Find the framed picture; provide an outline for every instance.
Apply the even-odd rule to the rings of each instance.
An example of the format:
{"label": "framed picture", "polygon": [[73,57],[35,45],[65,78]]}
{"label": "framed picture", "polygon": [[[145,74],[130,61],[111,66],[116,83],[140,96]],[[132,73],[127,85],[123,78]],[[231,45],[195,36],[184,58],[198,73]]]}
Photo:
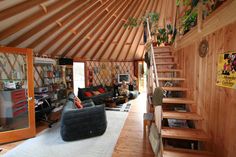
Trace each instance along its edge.
{"label": "framed picture", "polygon": [[217,85],[223,87],[236,89],[236,52],[226,52],[228,53],[220,54],[218,60],[217,77]]}

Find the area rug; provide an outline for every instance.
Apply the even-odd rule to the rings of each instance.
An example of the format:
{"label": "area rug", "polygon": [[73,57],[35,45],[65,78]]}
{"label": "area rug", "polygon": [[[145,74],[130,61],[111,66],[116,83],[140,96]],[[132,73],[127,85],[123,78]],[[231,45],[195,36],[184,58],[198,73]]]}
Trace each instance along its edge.
{"label": "area rug", "polygon": [[61,139],[60,132],[60,123],[55,124],[53,127],[48,129],[40,134],[34,138],[27,140],[10,151],[3,155],[3,157],[61,157],[111,157],[116,143],[127,116],[127,112],[122,112],[106,111],[107,118],[108,124],[106,131],[102,136],[80,140],[72,142],[65,142]]}
{"label": "area rug", "polygon": [[106,110],[113,111],[128,112],[129,112],[129,111],[131,107],[131,103],[123,103],[125,104],[120,104],[115,107],[105,107]]}

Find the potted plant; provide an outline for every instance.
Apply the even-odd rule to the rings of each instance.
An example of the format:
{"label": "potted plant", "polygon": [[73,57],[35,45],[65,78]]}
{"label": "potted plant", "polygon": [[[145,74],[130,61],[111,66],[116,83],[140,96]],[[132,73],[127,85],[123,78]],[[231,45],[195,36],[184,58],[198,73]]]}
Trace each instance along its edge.
{"label": "potted plant", "polygon": [[158,46],[162,45],[163,43],[165,46],[170,45],[174,42],[175,38],[176,32],[173,28],[171,24],[167,24],[166,27],[167,28],[162,28],[158,29],[157,42]]}

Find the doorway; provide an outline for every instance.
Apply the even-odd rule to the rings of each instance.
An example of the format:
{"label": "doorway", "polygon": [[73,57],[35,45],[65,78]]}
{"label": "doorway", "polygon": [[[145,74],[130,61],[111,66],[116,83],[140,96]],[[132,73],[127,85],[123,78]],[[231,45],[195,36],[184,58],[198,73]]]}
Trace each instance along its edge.
{"label": "doorway", "polygon": [[73,65],[73,81],[74,79],[73,85],[74,93],[76,96],[78,92],[78,88],[85,88],[85,63],[83,62],[74,62]]}
{"label": "doorway", "polygon": [[145,63],[143,62],[139,62],[138,67],[138,72],[139,78],[138,76],[139,80],[139,90],[142,94],[142,92],[146,92],[147,91],[146,89],[146,85],[147,71],[147,67]]}

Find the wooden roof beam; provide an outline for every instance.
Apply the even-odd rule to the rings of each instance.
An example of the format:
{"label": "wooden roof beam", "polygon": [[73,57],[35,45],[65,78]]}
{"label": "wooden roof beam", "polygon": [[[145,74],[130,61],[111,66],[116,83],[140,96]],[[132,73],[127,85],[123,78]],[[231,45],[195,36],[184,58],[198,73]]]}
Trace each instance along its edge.
{"label": "wooden roof beam", "polygon": [[[68,33],[69,33],[70,30],[75,28],[77,25],[83,21],[85,17],[86,17],[92,13],[96,10],[101,6],[101,3],[99,2],[94,3],[96,4],[92,4],[97,0],[92,0],[94,1],[90,1],[90,3],[85,6],[90,8],[89,9],[82,13],[73,23],[68,26],[61,32],[55,37],[47,44],[40,50],[40,54],[44,54],[51,46],[55,44]],[[66,42],[65,41],[57,47],[57,49],[58,51],[62,49],[65,45]],[[55,49],[55,54],[53,53],[50,54],[53,56],[55,56],[58,52],[57,53]],[[69,37],[72,38],[72,36]],[[93,6],[90,6],[91,5]]]}
{"label": "wooden roof beam", "polygon": [[[125,45],[124,44],[129,38],[131,35],[133,30],[134,31],[134,35],[135,37],[140,27],[143,27],[141,26],[139,27],[130,29],[127,34],[125,40],[124,38],[124,43],[123,43],[121,48],[118,52],[117,54],[118,54],[116,58],[116,60],[120,60],[119,59],[122,53],[122,49],[123,50]],[[138,17],[140,17],[144,15],[146,11],[146,10],[150,10],[151,7],[154,6],[155,1],[147,1],[149,2],[144,5],[146,6],[141,9],[143,10],[140,10]],[[128,50],[127,53],[127,54],[130,53],[130,48],[132,45],[130,45]],[[133,38],[131,43],[132,44],[133,44]]]}
{"label": "wooden roof beam", "polygon": [[20,3],[5,9],[1,11],[0,12],[0,21],[2,21],[11,17],[27,10],[32,8],[33,7],[38,5],[42,3],[48,1],[46,0],[31,0],[33,1],[28,1],[22,2]]}
{"label": "wooden roof beam", "polygon": [[[143,35],[144,29],[142,29],[142,33],[141,34],[138,38],[139,38],[138,41],[139,41],[136,46],[135,49],[133,56],[133,59],[135,59],[136,54],[137,56],[137,51],[141,41],[143,38],[142,39]],[[127,52],[125,59],[129,58],[128,57],[128,54]],[[131,48],[132,47],[130,47],[129,52]],[[142,59],[141,57],[140,59]]]}
{"label": "wooden roof beam", "polygon": [[[84,23],[77,28],[77,31],[82,32],[82,34],[79,34],[79,35],[73,43],[66,49],[62,55],[62,57],[64,56],[72,50],[83,38],[83,37],[87,35],[89,31],[99,23],[100,19],[102,19],[105,15],[106,17],[107,11],[106,13],[105,8],[109,5],[114,5],[115,1],[107,1],[98,9],[100,10],[99,15],[97,11],[94,11],[90,16],[90,17],[85,20]],[[65,45],[72,40],[70,38],[69,41],[67,37],[65,44]],[[80,31],[83,30],[85,31]],[[54,52],[53,53],[54,55]]]}
{"label": "wooden roof beam", "polygon": [[[19,31],[20,30],[33,23],[45,15],[44,11],[40,10],[36,12],[32,14],[32,15],[25,18],[21,20],[15,24],[11,27],[9,27],[5,29],[0,32],[0,40],[2,40]],[[65,4],[65,1],[58,1],[57,1],[53,3],[48,6],[48,13],[53,11],[57,9]],[[70,1],[68,0],[67,0],[66,1]]]}
{"label": "wooden roof beam", "polygon": [[33,28],[31,29],[27,32],[23,34],[19,37],[8,44],[9,45],[14,47],[18,45],[31,37],[38,32],[42,30],[47,26],[56,21],[62,17],[68,14],[74,10],[72,9],[74,9],[84,3],[81,1],[75,1],[64,8],[60,10],[56,13],[39,24]]}
{"label": "wooden roof beam", "polygon": [[[118,43],[120,43],[122,38],[124,37],[125,33],[125,31],[128,31],[128,30],[123,27],[123,23],[122,26],[121,30],[118,30],[121,32],[119,33],[120,35],[118,38]],[[117,48],[118,44],[116,45],[112,48],[111,52],[115,52],[113,51]],[[108,59],[111,59],[112,53],[110,53],[108,57]],[[138,9],[137,7],[135,15],[136,14],[139,12],[137,11],[142,9],[140,8]],[[105,55],[105,51],[100,57],[101,58]],[[127,21],[124,19],[121,20],[125,23]],[[141,5],[139,6],[144,6],[142,5],[146,4],[144,0],[143,3],[145,4]],[[131,15],[128,17],[133,17]],[[131,30],[133,29],[129,30],[130,31],[133,31]],[[124,42],[125,44],[126,39]],[[122,43],[123,46],[122,47],[125,45],[123,44]]]}
{"label": "wooden roof beam", "polygon": [[[84,52],[86,52],[90,49],[91,49],[94,44],[94,42],[96,42],[100,37],[108,28],[115,19],[116,18],[112,18],[108,19],[109,15],[110,14],[111,15],[116,11],[118,13],[123,13],[121,12],[122,10],[120,9],[126,8],[128,6],[128,1],[127,1],[121,5],[120,5],[121,4],[119,3],[123,1],[118,1],[120,2],[112,9],[110,13],[106,15],[108,16],[103,18],[103,19],[97,27],[91,32],[90,33],[90,34],[94,34],[94,36],[95,36],[97,37],[93,39],[91,43],[88,47]],[[80,45],[76,50],[74,54],[72,54],[72,58],[73,58],[78,55],[79,50],[82,50],[84,46],[85,45],[86,45],[88,41],[83,41]],[[99,33],[98,35],[95,34]],[[119,5],[121,6],[119,8]],[[102,30],[99,29],[103,28],[102,29]],[[126,3],[126,7],[125,6]],[[85,53],[84,54],[85,56]]]}
{"label": "wooden roof beam", "polygon": [[[57,21],[61,23],[61,25],[59,24],[54,26],[38,38],[30,44],[25,47],[32,48],[34,48],[42,42],[44,41],[51,36],[60,29],[62,28],[62,24],[64,26],[72,20],[79,17],[77,16],[84,10],[92,4],[92,0],[91,3],[86,3],[88,2],[84,3],[87,4],[82,6],[83,7],[78,7],[78,9],[72,14],[61,21]],[[51,42],[50,45],[52,45]],[[71,29],[73,29],[72,27]],[[44,50],[43,52],[45,52]],[[41,54],[43,54],[42,52]]]}
{"label": "wooden roof beam", "polygon": [[[106,7],[111,5],[116,2],[114,1],[108,1],[104,3],[100,7],[95,10],[93,10],[92,14],[90,14],[88,18],[84,21],[83,22],[77,29],[78,32],[82,32],[83,33],[78,35],[80,36],[75,36],[76,40],[72,43],[71,44],[67,49],[67,50],[63,52],[61,56],[63,57],[69,53],[71,49],[75,47],[78,43],[79,42],[85,37],[83,36],[87,36],[89,31],[98,24],[100,19],[102,19],[102,17],[98,19],[98,16],[99,18],[102,13],[104,17],[105,15],[106,17],[107,13],[105,10]],[[56,50],[52,52],[53,56],[56,52],[57,53],[71,41],[74,37],[70,36],[66,38],[63,42]],[[99,11],[99,15],[98,13]],[[92,26],[91,24],[92,22]],[[87,41],[89,41],[88,39]],[[82,31],[83,30],[85,31]]]}
{"label": "wooden roof beam", "polygon": [[[130,52],[131,48],[135,43],[134,40],[135,42],[135,38],[138,38],[138,42],[137,42],[133,57],[134,58],[136,54],[138,47],[138,46],[143,35],[143,30],[144,32],[143,26],[142,26],[138,28],[134,34],[133,38],[132,36],[133,40],[132,38],[132,43],[127,52],[125,56],[125,60],[127,60],[127,58]],[[157,1],[155,1],[151,10],[151,12],[154,12],[157,6]],[[138,37],[138,32],[141,31],[142,32]]]}
{"label": "wooden roof beam", "polygon": [[[103,39],[106,41],[108,41],[109,36],[110,38],[111,36],[113,41],[114,37],[114,34],[117,34],[122,27],[124,25],[120,22],[122,18],[123,19],[128,18],[128,17],[131,13],[132,16],[134,13],[136,8],[138,8],[138,4],[141,4],[139,3],[134,3],[132,1],[132,4],[129,4],[133,6],[127,8],[128,10],[126,13],[124,9],[123,12],[123,13],[120,17],[119,19],[118,17],[112,25],[110,25],[109,30],[106,30],[110,33],[107,33],[106,37]],[[93,56],[93,58],[95,58],[97,53],[99,52],[99,51],[105,44],[103,45],[100,44],[96,49],[94,52],[95,52]],[[113,38],[111,35],[111,33],[114,29],[115,31],[115,27],[117,31],[113,34]],[[133,9],[134,7],[135,9]],[[108,46],[105,46],[107,47],[108,47]],[[106,44],[107,45],[109,44]]]}

